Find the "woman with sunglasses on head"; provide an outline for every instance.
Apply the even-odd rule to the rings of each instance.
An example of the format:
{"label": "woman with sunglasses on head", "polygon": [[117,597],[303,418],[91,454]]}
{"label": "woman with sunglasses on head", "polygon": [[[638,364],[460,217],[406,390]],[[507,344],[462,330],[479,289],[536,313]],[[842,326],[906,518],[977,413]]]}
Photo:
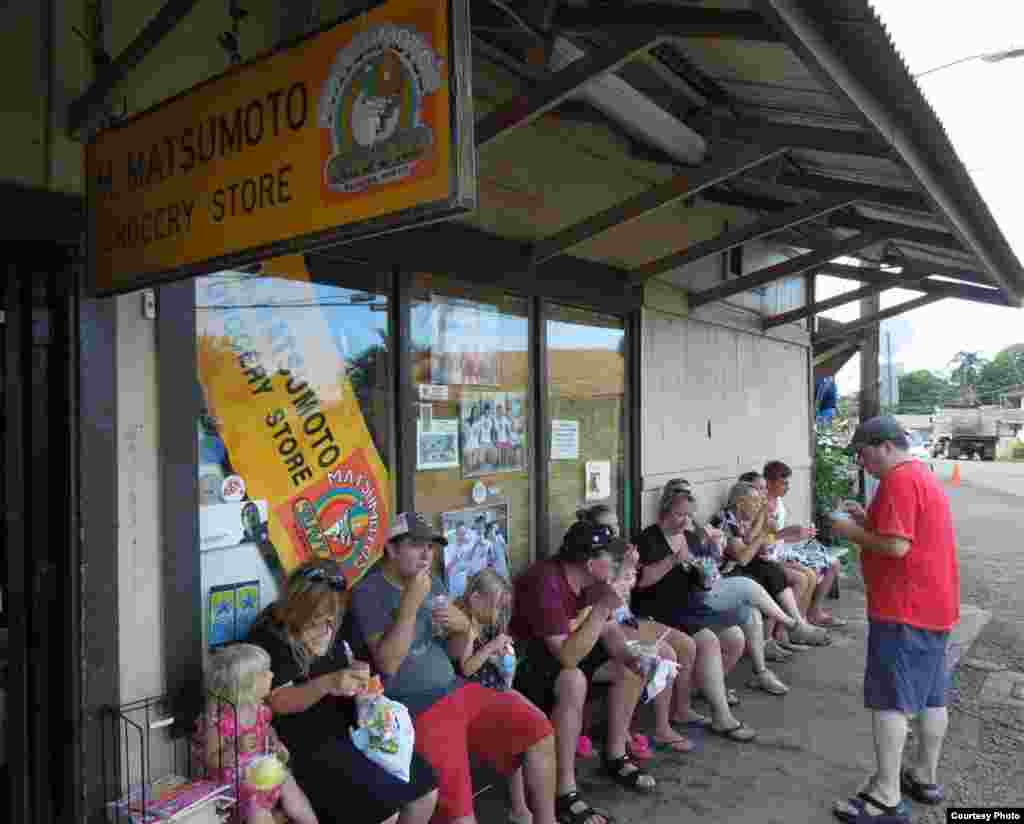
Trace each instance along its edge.
{"label": "woman with sunglasses on head", "polygon": [[247,641],[268,651],[273,675],[269,700],[278,734],[291,753],[291,771],[310,799],[321,824],[350,820],[354,810],[359,810],[360,821],[405,824],[427,824],[437,804],[436,779],[430,766],[414,753],[408,782],[402,781],[366,757],[352,743],[349,732],[355,721],[355,697],[366,690],[371,672],[367,663],[354,660],[349,645],[339,636],[338,628],[349,606],[350,594],[337,563],[327,559],[304,563],[290,574],[284,596],[259,614]]}

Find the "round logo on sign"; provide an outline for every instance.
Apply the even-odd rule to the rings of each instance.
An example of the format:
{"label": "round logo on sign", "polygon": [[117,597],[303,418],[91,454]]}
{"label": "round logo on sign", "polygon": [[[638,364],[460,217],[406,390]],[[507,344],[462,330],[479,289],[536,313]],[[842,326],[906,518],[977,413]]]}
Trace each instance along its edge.
{"label": "round logo on sign", "polygon": [[485,502],[488,492],[486,485],[481,481],[477,481],[472,488],[472,498],[473,502],[479,505]]}
{"label": "round logo on sign", "polygon": [[229,502],[238,502],[242,500],[245,494],[245,484],[242,478],[237,475],[230,475],[223,480],[221,487],[221,496],[224,501]]}

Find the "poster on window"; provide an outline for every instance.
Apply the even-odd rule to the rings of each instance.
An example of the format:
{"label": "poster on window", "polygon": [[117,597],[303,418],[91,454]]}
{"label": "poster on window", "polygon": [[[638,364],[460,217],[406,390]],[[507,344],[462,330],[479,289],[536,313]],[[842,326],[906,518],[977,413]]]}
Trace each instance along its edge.
{"label": "poster on window", "polygon": [[523,471],[525,464],[525,442],[526,420],[524,412],[525,392],[463,391],[460,403],[459,420],[462,469],[462,478],[469,478],[498,473]]}
{"label": "poster on window", "polygon": [[422,416],[417,422],[417,470],[423,470],[459,467],[458,431],[459,423],[456,419],[425,418]]}
{"label": "poster on window", "polygon": [[441,518],[441,532],[449,541],[444,550],[445,575],[450,597],[459,597],[464,593],[467,581],[480,570],[489,567],[509,581],[509,571],[506,547],[508,542],[508,504],[503,502],[442,513]]}
{"label": "poster on window", "polygon": [[500,318],[495,308],[466,301],[448,300],[435,300],[432,305],[433,346],[431,352],[431,380],[433,384],[494,386],[499,383],[498,366],[498,352],[500,341]]}
{"label": "poster on window", "polygon": [[246,501],[239,502],[239,516],[248,515],[247,528],[262,529],[245,503],[266,502],[265,536],[286,572],[309,558],[334,558],[351,584],[382,554],[389,518],[389,476],[366,422],[352,382],[344,340],[329,323],[299,256],[268,261],[263,271],[274,276],[252,276],[236,271],[196,279],[197,361],[206,412],[200,426],[200,472],[209,475],[207,499],[213,502],[216,476],[230,472],[244,480]]}

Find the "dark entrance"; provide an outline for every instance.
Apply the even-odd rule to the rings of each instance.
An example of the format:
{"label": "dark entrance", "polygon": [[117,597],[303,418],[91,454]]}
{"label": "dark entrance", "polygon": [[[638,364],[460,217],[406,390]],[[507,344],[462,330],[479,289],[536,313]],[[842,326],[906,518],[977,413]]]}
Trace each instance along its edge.
{"label": "dark entrance", "polygon": [[3,641],[0,687],[4,692],[4,764],[0,778],[0,819],[33,823],[74,820],[75,777],[79,775],[77,754],[79,694],[75,650],[79,650],[78,587],[79,582],[77,496],[77,302],[73,248],[55,243],[6,243],[9,260],[3,292],[3,323],[0,338],[2,381],[3,482],[0,486],[5,517],[0,525],[0,584],[3,588]]}

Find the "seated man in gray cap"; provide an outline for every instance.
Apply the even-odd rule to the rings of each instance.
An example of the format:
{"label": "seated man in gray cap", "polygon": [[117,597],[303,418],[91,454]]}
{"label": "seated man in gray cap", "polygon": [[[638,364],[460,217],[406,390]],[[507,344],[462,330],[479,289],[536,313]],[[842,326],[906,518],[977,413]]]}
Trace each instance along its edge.
{"label": "seated man in gray cap", "polygon": [[[959,619],[959,575],[952,518],[946,493],[929,468],[908,455],[909,441],[901,425],[891,416],[877,416],[860,424],[849,447],[866,472],[879,479],[878,489],[867,511],[853,501],[845,504],[849,518],[833,517],[835,532],[860,546],[869,622],[867,661],[864,683],[865,706],[871,711],[877,763],[876,773],[851,800],[836,802],[834,813],[847,823],[885,814],[887,822],[910,822],[909,808],[901,796],[901,790],[922,803],[938,804],[945,796],[935,777],[947,724],[946,695],[947,688],[946,647],[950,631]],[[917,762],[902,770],[902,755],[910,721],[917,725]]]}
{"label": "seated man in gray cap", "polygon": [[384,557],[353,591],[352,608],[358,629],[369,646],[371,659],[384,678],[385,695],[406,705],[415,723],[415,750],[431,764],[438,776],[438,801],[433,823],[475,824],[469,754],[482,758],[504,776],[521,769],[529,795],[534,824],[554,824],[555,766],[553,729],[542,712],[514,692],[499,692],[458,678],[451,659],[461,660],[469,637],[469,619],[445,598],[447,591],[442,581],[432,574],[435,551],[448,543],[419,512],[399,513],[391,527]]}

